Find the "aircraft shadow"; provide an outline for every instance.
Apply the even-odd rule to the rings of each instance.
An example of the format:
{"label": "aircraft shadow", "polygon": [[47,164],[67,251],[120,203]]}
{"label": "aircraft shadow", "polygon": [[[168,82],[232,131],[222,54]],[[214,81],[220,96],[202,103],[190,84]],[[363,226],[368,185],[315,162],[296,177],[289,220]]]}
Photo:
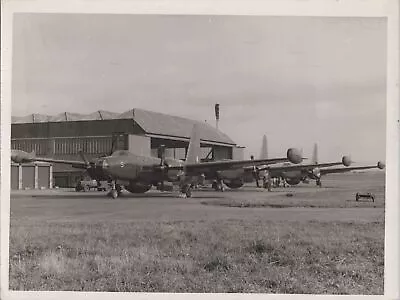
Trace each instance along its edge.
{"label": "aircraft shadow", "polygon": [[[61,194],[29,195],[14,195],[16,196],[11,195],[11,199],[16,198],[25,198],[48,199],[80,199],[84,200],[85,199],[107,199],[114,200],[105,193],[90,193],[92,192],[84,193],[70,193]],[[147,193],[141,194],[125,194],[120,195],[116,200],[131,199],[137,199],[150,198],[148,199],[157,198],[168,198],[185,199],[189,200],[192,199],[224,199],[223,195],[219,196],[211,195],[205,195],[203,194],[199,195],[194,193],[191,198],[180,198],[178,194],[167,193],[163,194],[164,193],[159,193],[151,194],[153,193],[145,194]]]}

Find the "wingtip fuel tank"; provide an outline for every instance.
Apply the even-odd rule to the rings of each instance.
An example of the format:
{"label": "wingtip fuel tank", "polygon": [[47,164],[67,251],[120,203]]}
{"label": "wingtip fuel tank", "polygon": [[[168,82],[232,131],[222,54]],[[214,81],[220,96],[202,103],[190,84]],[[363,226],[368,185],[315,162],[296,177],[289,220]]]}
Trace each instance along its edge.
{"label": "wingtip fuel tank", "polygon": [[343,156],[342,159],[342,164],[347,167],[351,165],[352,163],[351,157],[349,156]]}
{"label": "wingtip fuel tank", "polygon": [[290,162],[296,164],[301,163],[303,159],[302,154],[300,150],[295,148],[289,148],[287,151],[287,157]]}
{"label": "wingtip fuel tank", "polygon": [[380,161],[378,161],[377,166],[379,169],[384,169],[386,165],[385,164],[384,162]]}

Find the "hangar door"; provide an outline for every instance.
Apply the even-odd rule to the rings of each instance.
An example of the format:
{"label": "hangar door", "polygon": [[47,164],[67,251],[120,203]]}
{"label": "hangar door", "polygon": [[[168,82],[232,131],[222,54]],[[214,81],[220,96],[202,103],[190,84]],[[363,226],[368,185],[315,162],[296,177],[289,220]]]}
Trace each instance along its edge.
{"label": "hangar door", "polygon": [[19,185],[19,166],[16,166],[12,165],[11,168],[11,189],[16,190],[18,189]]}
{"label": "hangar door", "polygon": [[43,188],[41,187],[48,188],[49,188],[50,184],[50,181],[49,166],[38,166],[38,188]]}
{"label": "hangar door", "polygon": [[35,185],[35,167],[33,166],[23,166],[22,171],[22,187],[23,189],[27,188],[34,189]]}

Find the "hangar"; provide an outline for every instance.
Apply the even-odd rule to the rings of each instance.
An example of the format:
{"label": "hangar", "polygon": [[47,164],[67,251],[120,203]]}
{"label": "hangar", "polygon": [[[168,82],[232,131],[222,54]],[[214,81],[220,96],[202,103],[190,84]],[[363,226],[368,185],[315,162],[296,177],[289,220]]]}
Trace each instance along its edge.
{"label": "hangar", "polygon": [[[156,156],[159,145],[166,145],[166,156],[181,159],[185,158],[191,132],[194,124],[198,124],[200,134],[203,159],[215,160],[226,159],[243,159],[243,147],[239,147],[225,134],[205,122],[134,108],[121,114],[104,111],[97,111],[88,115],[82,114],[65,112],[54,116],[35,114],[22,117],[12,117],[11,138],[11,148],[29,152],[35,151],[36,155],[60,159],[81,160],[78,153],[81,149],[89,159],[110,154],[112,150],[126,150],[139,155]],[[66,165],[54,164],[52,171],[54,185],[61,187],[73,187],[82,175],[82,171]]]}

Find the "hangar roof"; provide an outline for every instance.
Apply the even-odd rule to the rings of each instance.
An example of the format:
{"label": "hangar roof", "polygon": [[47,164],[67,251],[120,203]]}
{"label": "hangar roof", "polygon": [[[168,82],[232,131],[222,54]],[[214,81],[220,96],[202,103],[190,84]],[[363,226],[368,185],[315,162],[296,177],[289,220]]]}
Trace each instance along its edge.
{"label": "hangar roof", "polygon": [[21,117],[12,117],[12,124],[29,123],[60,122],[86,121],[97,120],[133,119],[148,134],[176,137],[182,137],[189,138],[194,124],[198,124],[198,127],[201,133],[200,135],[202,140],[212,141],[235,145],[236,143],[231,140],[228,136],[217,129],[206,123],[181,117],[174,116],[135,108],[121,114],[101,110],[88,114],[82,114],[66,112],[53,116],[38,114],[33,114]]}

